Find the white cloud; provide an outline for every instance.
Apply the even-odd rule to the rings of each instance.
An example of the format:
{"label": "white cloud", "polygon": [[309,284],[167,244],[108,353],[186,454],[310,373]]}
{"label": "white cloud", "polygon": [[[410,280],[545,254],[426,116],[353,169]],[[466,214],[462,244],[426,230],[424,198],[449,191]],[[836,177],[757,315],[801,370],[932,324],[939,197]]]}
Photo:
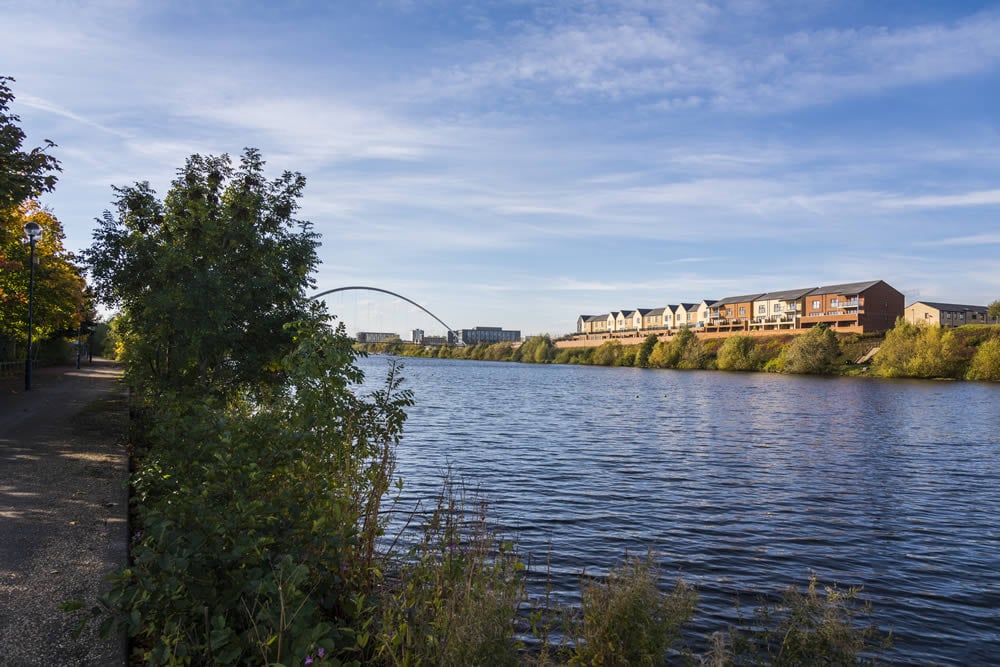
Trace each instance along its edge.
{"label": "white cloud", "polygon": [[950,195],[931,195],[923,196],[890,198],[883,201],[881,205],[888,208],[939,208],[981,206],[993,206],[1000,205],[1000,189],[992,190],[976,191]]}

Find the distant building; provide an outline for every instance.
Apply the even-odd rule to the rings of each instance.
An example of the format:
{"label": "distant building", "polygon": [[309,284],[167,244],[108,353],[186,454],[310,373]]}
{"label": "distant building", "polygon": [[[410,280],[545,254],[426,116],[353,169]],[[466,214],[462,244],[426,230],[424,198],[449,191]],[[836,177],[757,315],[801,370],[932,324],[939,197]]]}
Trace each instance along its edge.
{"label": "distant building", "polygon": [[424,330],[420,329],[414,329],[411,333],[411,342],[416,343],[423,343],[424,339]]}
{"label": "distant building", "polygon": [[449,344],[449,338],[444,336],[424,336],[421,341],[422,345],[432,346],[430,345],[440,346]]}
{"label": "distant building", "polygon": [[472,329],[461,329],[461,340],[467,345],[474,345],[480,343],[485,343],[490,344],[504,342],[516,343],[521,341],[521,334],[519,330],[505,330],[500,327],[476,327]]}
{"label": "distant building", "polygon": [[357,342],[362,343],[376,343],[394,341],[400,341],[400,336],[395,333],[373,332],[358,332],[356,335]]}
{"label": "distant building", "polygon": [[905,321],[915,324],[926,324],[947,327],[953,327],[968,324],[1000,324],[1000,318],[989,318],[986,306],[982,306],[918,301],[905,308]]}

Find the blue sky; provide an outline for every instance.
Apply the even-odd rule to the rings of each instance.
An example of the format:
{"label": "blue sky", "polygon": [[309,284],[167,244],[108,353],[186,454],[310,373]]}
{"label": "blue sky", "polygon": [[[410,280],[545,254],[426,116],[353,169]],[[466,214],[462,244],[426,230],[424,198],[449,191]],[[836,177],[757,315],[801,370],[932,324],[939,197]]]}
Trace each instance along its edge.
{"label": "blue sky", "polygon": [[[908,303],[919,299],[984,304],[1000,297],[1000,4],[967,2],[757,1],[477,2],[413,1],[357,2],[0,2],[0,73],[14,76],[15,105],[32,146],[51,138],[64,168],[57,191],[44,199],[65,225],[71,250],[88,246],[94,219],[111,203],[111,187],[148,179],[162,196],[179,165],[192,153],[239,153],[244,146],[259,146],[274,173],[298,169],[309,179],[300,217],[312,221],[323,238],[318,289],[360,284],[395,290],[425,305],[455,328],[490,325],[557,334],[572,330],[577,315],[880,277],[905,293]],[[328,301],[351,329],[436,330],[435,323],[404,304],[372,294],[354,293]]]}

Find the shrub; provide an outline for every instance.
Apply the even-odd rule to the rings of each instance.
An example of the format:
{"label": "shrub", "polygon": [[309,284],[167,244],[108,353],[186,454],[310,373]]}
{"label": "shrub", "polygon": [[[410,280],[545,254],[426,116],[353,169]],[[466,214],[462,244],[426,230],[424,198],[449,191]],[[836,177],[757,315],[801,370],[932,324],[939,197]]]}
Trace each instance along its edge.
{"label": "shrub", "polygon": [[607,340],[595,349],[591,356],[591,364],[601,366],[611,366],[616,365],[623,352],[621,343],[617,340]]}
{"label": "shrub", "polygon": [[756,350],[755,340],[752,336],[734,335],[726,338],[717,354],[717,366],[720,370],[741,371],[757,370],[759,366],[759,357]]}
{"label": "shrub", "polygon": [[488,521],[485,500],[473,497],[469,498],[447,478],[434,511],[423,526],[422,538],[409,552],[406,560],[398,565],[399,581],[397,586],[388,588],[380,599],[375,658],[387,664],[406,665],[432,664],[451,665],[517,665],[514,636],[517,611],[524,597],[523,566],[512,544],[504,541]]}
{"label": "shrub", "polygon": [[587,578],[582,581],[582,619],[577,623],[573,633],[577,640],[570,664],[595,665],[666,665],[666,651],[679,638],[681,626],[690,619],[696,606],[697,596],[693,589],[679,581],[671,593],[665,595],[659,588],[659,571],[650,553],[644,559],[630,558],[617,568],[610,571],[606,580]]}
{"label": "shrub", "polygon": [[835,586],[825,588],[823,595],[818,590],[816,576],[811,576],[805,594],[793,586],[785,592],[779,605],[762,604],[755,609],[752,620],[744,620],[741,613],[740,629],[730,628],[729,633],[718,633],[713,637],[711,650],[704,663],[715,665],[763,665],[786,666],[809,665],[849,665],[874,662],[873,656],[881,649],[891,645],[891,635],[883,635],[875,625],[859,625],[857,618],[871,616],[871,605],[858,600],[859,588],[839,589]]}
{"label": "shrub", "polygon": [[972,380],[1000,381],[1000,338],[993,338],[981,344],[972,359],[965,378]]}
{"label": "shrub", "polygon": [[804,374],[822,374],[830,372],[839,353],[839,346],[835,334],[827,327],[822,325],[811,328],[807,333],[798,336],[786,347],[781,356],[781,361],[774,365],[779,365],[784,372]]}
{"label": "shrub", "polygon": [[649,366],[649,358],[658,341],[658,336],[654,334],[650,334],[645,339],[637,355],[635,365],[641,367],[645,368]]}
{"label": "shrub", "polygon": [[916,341],[919,331],[917,327],[901,318],[898,318],[894,328],[888,332],[873,361],[872,372],[877,375],[884,377],[905,377],[908,372],[907,368],[915,353]]}

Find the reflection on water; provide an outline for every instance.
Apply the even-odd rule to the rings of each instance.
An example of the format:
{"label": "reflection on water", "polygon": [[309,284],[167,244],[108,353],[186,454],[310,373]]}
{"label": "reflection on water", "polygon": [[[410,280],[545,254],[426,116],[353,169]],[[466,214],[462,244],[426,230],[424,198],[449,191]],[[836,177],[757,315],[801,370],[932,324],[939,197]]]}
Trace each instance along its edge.
{"label": "reflection on water", "polygon": [[[822,582],[864,586],[874,603],[878,622],[897,637],[893,659],[906,663],[989,664],[1000,657],[1000,386],[974,383],[946,383],[515,364],[407,358],[404,374],[416,398],[399,451],[399,472],[405,481],[404,504],[434,497],[446,467],[490,499],[494,516],[519,537],[522,552],[543,563],[551,545],[553,582],[564,601],[576,599],[579,573],[604,570],[625,554],[656,549],[665,573],[697,583],[700,596],[698,634],[718,629],[735,619],[734,600],[803,583],[813,571]],[[384,373],[386,358],[376,357],[361,361],[372,382]]]}

